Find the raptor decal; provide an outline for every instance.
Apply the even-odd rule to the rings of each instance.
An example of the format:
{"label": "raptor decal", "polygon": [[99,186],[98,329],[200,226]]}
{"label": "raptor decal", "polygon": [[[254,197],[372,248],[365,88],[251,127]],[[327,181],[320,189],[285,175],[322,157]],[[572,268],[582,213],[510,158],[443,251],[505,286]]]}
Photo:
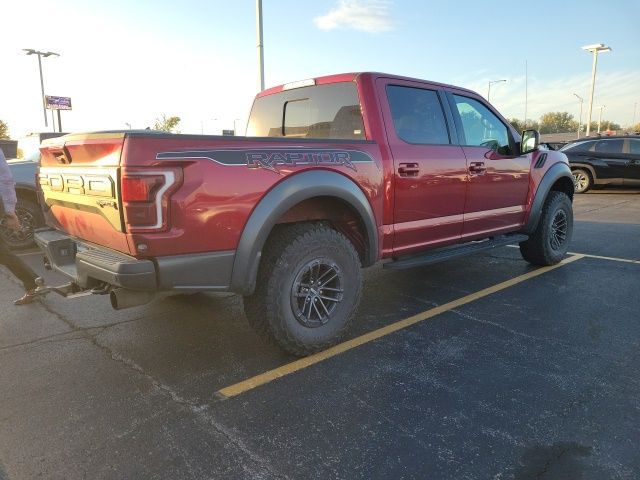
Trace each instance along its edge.
{"label": "raptor decal", "polygon": [[313,165],[327,165],[342,166],[357,171],[355,164],[360,163],[372,163],[373,159],[365,152],[354,150],[320,149],[245,149],[241,150],[214,150],[171,152],[161,152],[156,155],[156,160],[181,159],[207,159],[226,166],[246,166],[250,168],[260,168],[279,173],[282,167],[291,167]]}

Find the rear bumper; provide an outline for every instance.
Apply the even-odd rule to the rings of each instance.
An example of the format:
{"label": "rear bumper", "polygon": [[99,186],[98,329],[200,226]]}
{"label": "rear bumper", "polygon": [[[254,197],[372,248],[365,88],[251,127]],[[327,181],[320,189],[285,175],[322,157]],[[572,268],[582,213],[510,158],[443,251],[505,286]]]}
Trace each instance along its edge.
{"label": "rear bumper", "polygon": [[104,282],[112,286],[134,290],[153,291],[228,291],[230,283],[235,251],[230,251],[158,257],[150,259],[140,259],[99,246],[82,242],[60,231],[53,229],[40,229],[35,232],[34,238],[52,268],[84,288],[93,288]]}

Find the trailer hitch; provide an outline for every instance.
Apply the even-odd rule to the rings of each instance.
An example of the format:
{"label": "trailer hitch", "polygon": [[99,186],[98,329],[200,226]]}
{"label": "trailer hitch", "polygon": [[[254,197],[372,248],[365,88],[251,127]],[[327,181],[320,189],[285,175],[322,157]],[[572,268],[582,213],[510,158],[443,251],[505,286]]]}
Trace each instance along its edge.
{"label": "trailer hitch", "polygon": [[91,289],[84,289],[77,284],[73,282],[55,286],[46,285],[42,278],[38,278],[36,281],[36,290],[33,292],[35,296],[45,296],[52,292],[66,298],[77,298],[85,296],[97,294],[102,295],[109,294],[109,290],[108,285],[102,284]]}

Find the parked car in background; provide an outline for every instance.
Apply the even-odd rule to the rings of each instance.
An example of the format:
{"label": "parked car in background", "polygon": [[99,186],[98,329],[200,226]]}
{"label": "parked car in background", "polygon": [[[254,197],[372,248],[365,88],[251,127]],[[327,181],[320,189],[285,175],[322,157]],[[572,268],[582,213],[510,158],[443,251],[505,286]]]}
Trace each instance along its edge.
{"label": "parked car in background", "polygon": [[37,198],[35,183],[35,176],[38,163],[33,161],[20,159],[10,159],[7,162],[16,183],[16,192],[17,198],[16,213],[23,227],[18,232],[0,225],[0,234],[5,242],[12,248],[17,249],[26,248],[34,245],[33,240],[33,229],[43,226],[44,222],[40,207]]}
{"label": "parked car in background", "polygon": [[57,137],[66,133],[48,132],[31,134],[18,141],[18,154],[23,158],[11,159],[7,162],[16,184],[16,192],[17,198],[16,213],[23,227],[19,232],[0,226],[0,235],[9,246],[14,249],[22,249],[34,246],[33,230],[44,225],[44,220],[38,200],[35,177],[40,157],[39,145],[42,140]]}
{"label": "parked car in background", "polygon": [[568,157],[575,182],[576,193],[583,193],[596,186],[613,185],[640,186],[640,136],[626,135],[582,139],[568,144],[560,150]]}
{"label": "parked car in background", "polygon": [[543,142],[538,146],[541,148],[549,150],[559,150],[564,146],[566,145],[566,142]]}

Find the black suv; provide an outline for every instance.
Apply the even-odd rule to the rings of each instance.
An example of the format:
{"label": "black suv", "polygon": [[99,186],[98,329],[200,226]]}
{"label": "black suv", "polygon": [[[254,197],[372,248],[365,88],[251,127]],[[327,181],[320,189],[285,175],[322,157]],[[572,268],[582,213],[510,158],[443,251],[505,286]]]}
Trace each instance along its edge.
{"label": "black suv", "polygon": [[576,193],[582,193],[597,185],[611,185],[640,186],[640,136],[627,135],[629,136],[593,137],[578,140],[564,146],[561,150],[568,157],[575,181]]}

